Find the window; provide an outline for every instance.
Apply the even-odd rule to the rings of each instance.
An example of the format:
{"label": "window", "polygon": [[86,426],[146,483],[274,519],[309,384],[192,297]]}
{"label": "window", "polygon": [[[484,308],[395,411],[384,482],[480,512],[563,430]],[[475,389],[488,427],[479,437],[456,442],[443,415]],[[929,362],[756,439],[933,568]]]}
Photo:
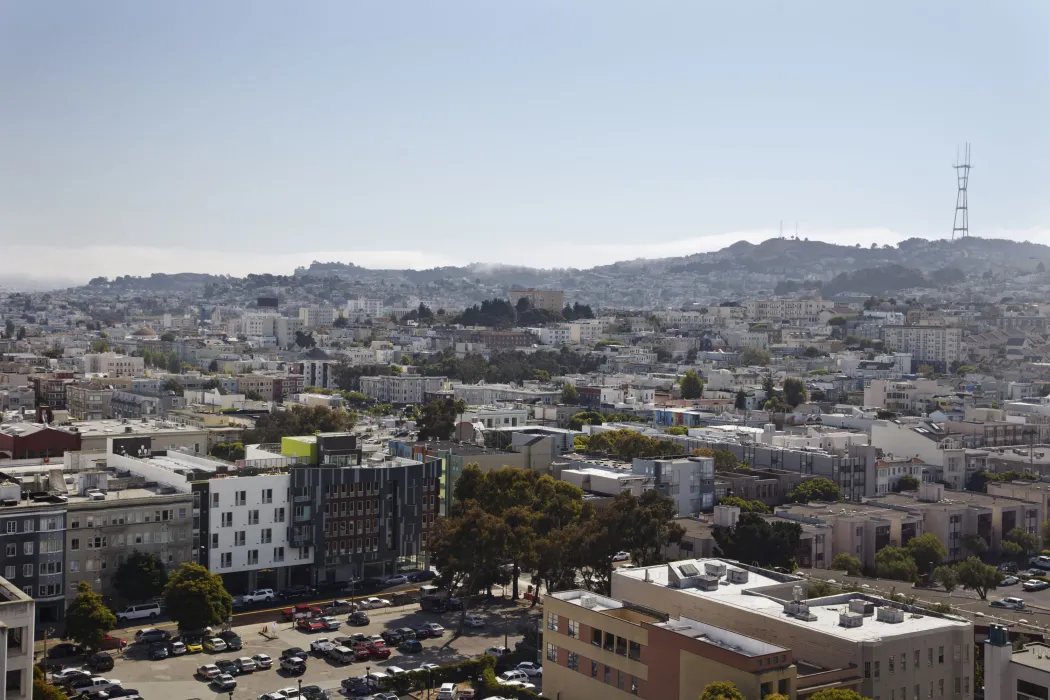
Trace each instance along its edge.
{"label": "window", "polygon": [[178,509],[178,519],[181,520],[185,520],[187,516],[187,509],[183,507]]}
{"label": "window", "polygon": [[591,677],[596,678],[598,674],[598,662],[591,660]]}
{"label": "window", "polygon": [[630,641],[628,648],[628,657],[636,660],[640,659],[640,644],[634,641]]}
{"label": "window", "polygon": [[942,678],[938,680],[938,697],[944,698],[945,684],[945,680]]}
{"label": "window", "polygon": [[223,568],[228,568],[232,566],[232,553],[226,552],[221,554],[221,561],[220,566]]}
{"label": "window", "polygon": [[248,550],[248,565],[258,565],[258,550]]}
{"label": "window", "polygon": [[217,549],[219,546],[219,538],[218,534],[213,533],[211,536],[211,549]]}
{"label": "window", "polygon": [[934,685],[933,681],[931,680],[928,685],[928,697],[931,698],[933,697],[933,693]]}
{"label": "window", "polygon": [[261,531],[261,543],[265,544],[272,542],[272,529],[266,528]]}
{"label": "window", "polygon": [[558,615],[553,612],[547,612],[547,629],[553,631],[558,631]]}
{"label": "window", "polygon": [[914,653],[913,665],[916,670],[920,665],[920,650],[916,649]]}
{"label": "window", "polygon": [[274,556],[273,558],[275,562],[284,562],[284,547],[274,547]]}
{"label": "window", "polygon": [[579,634],[579,625],[578,621],[568,620],[568,628],[567,633],[570,638],[578,638]]}
{"label": "window", "polygon": [[[907,671],[907,654],[903,652],[900,656],[900,661],[901,669],[902,673]],[[906,700],[906,695],[902,692],[902,700]]]}
{"label": "window", "polygon": [[610,651],[614,651],[615,645],[615,635],[611,633],[607,632],[604,635],[603,649]]}
{"label": "window", "polygon": [[963,678],[963,692],[968,695],[970,692],[970,680],[968,676]]}
{"label": "window", "polygon": [[558,656],[558,647],[552,644],[548,643],[546,646],[546,657],[548,661],[557,662]]}
{"label": "window", "polygon": [[235,540],[234,546],[241,547],[245,545],[246,539],[245,535],[245,531],[236,531],[234,540]]}
{"label": "window", "polygon": [[865,662],[864,669],[864,675],[865,679],[871,679],[871,662]]}
{"label": "window", "polygon": [[14,543],[8,543],[6,546],[6,555],[10,557],[17,555],[17,545]]}
{"label": "window", "polygon": [[[918,700],[921,696],[921,690],[919,684],[914,684],[914,700]],[[916,668],[918,665],[916,663]],[[918,654],[918,652],[915,653]]]}
{"label": "window", "polygon": [[212,493],[212,508],[218,508],[220,504],[220,497],[219,493]]}
{"label": "window", "polygon": [[69,572],[79,572],[79,559],[73,559],[69,561]]}
{"label": "window", "polygon": [[272,503],[273,493],[272,489],[262,489],[262,504],[268,504]]}
{"label": "window", "polygon": [[638,695],[639,680],[636,676],[631,676],[631,693],[634,695]]}
{"label": "window", "polygon": [[880,677],[880,661],[876,660],[874,663],[874,679],[878,680]]}
{"label": "window", "polygon": [[23,577],[29,577],[33,576],[33,571],[34,567],[33,564],[23,564]]}
{"label": "window", "polygon": [[15,578],[16,574],[16,565],[6,565],[4,569],[4,578],[10,580]]}
{"label": "window", "polygon": [[954,686],[954,694],[961,694],[961,678],[956,676]]}
{"label": "window", "polygon": [[569,669],[574,671],[578,671],[579,659],[579,654],[572,652],[568,652],[567,659],[567,664]]}
{"label": "window", "polygon": [[624,687],[624,674],[622,670],[617,670],[617,687],[622,690]]}
{"label": "window", "polygon": [[26,520],[24,523],[24,532],[34,532],[34,520]]}
{"label": "window", "polygon": [[283,523],[285,520],[285,509],[282,507],[278,508],[275,508],[274,515],[274,523]]}
{"label": "window", "polygon": [[627,652],[627,639],[617,636],[616,639],[615,653],[622,656],[626,656]]}
{"label": "window", "polygon": [[592,643],[594,646],[601,647],[602,641],[602,630],[592,628]]}
{"label": "window", "polygon": [[244,506],[246,503],[246,491],[235,491],[235,506]]}
{"label": "window", "polygon": [[888,659],[888,673],[892,675],[895,671],[895,657],[891,654]]}
{"label": "window", "polygon": [[608,665],[604,665],[604,682],[608,685],[611,681],[611,669]]}
{"label": "window", "polygon": [[933,664],[933,648],[931,647],[927,649],[928,666],[932,666]]}
{"label": "window", "polygon": [[233,523],[233,512],[223,512],[221,518],[221,527],[231,527]]}
{"label": "window", "polygon": [[259,510],[250,510],[248,518],[248,525],[259,525]]}

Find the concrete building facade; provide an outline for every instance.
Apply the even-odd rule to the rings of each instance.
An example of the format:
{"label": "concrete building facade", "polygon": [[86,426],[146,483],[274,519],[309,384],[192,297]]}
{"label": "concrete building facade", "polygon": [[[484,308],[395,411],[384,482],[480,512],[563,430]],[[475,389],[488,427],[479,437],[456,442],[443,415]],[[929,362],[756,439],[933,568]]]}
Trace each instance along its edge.
{"label": "concrete building facade", "polygon": [[16,585],[6,579],[0,578],[0,676],[4,681],[0,688],[0,700],[30,700],[33,696],[33,678],[35,623],[36,617],[34,600]]}

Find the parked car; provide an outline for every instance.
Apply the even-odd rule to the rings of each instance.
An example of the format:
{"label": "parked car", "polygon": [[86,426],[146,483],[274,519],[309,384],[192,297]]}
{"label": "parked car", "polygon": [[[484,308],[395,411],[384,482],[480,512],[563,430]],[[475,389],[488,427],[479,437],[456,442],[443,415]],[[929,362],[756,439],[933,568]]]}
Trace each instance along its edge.
{"label": "parked car", "polygon": [[516,668],[524,673],[529,677],[542,676],[542,667],[532,662],[525,661],[519,663]]}
{"label": "parked car", "polygon": [[1008,562],[1002,564],[998,567],[1000,571],[1008,573],[1017,573],[1019,568],[1017,564],[1013,562]]}
{"label": "parked car", "polygon": [[56,685],[66,685],[77,679],[84,678],[89,678],[93,675],[91,672],[75,668],[69,668],[57,672],[52,675],[52,682]]}
{"label": "parked car", "polygon": [[409,579],[408,576],[401,574],[388,577],[385,581],[385,585],[390,586],[397,585],[401,585],[409,583]]}
{"label": "parked car", "polygon": [[420,640],[429,638],[431,636],[430,632],[430,628],[424,624],[422,624],[413,626],[413,630],[415,635],[415,638]]}
{"label": "parked car", "polygon": [[1045,570],[1050,568],[1050,556],[1042,555],[1031,558],[1029,561],[1030,566]]}
{"label": "parked car", "polygon": [[993,601],[991,604],[992,607],[1005,608],[1016,610],[1022,610],[1026,609],[1025,601],[1022,599],[1014,597],[1008,597],[1002,599]]}
{"label": "parked car", "polygon": [[434,579],[437,577],[437,573],[431,570],[409,573],[409,580],[416,583],[429,581]]}
{"label": "parked car", "polygon": [[299,647],[294,647],[283,650],[280,658],[283,659],[293,657],[298,657],[303,658],[307,656],[307,652],[303,649]]}
{"label": "parked car", "polygon": [[225,673],[216,677],[213,681],[214,685],[223,691],[231,691],[237,687],[237,681],[232,675]]}
{"label": "parked car", "polygon": [[154,642],[149,646],[148,653],[149,660],[161,660],[167,658],[169,654],[168,642]]}
{"label": "parked car", "polygon": [[513,670],[506,671],[498,675],[496,679],[498,683],[505,684],[511,681],[527,681],[529,676],[522,670],[515,669]]}
{"label": "parked car", "polygon": [[401,636],[402,640],[409,639],[415,639],[415,630],[411,627],[403,627],[398,629],[394,631]]}
{"label": "parked car", "polygon": [[418,653],[422,651],[422,645],[417,639],[407,639],[398,644],[398,650],[403,653]]}
{"label": "parked car", "polygon": [[396,647],[404,638],[395,630],[386,630],[380,633],[380,635],[383,639],[385,643]]}
{"label": "parked car", "polygon": [[278,594],[278,598],[285,600],[290,600],[299,599],[312,596],[318,594],[317,590],[309,586],[301,585],[296,585],[282,591]]}
{"label": "parked car", "polygon": [[347,620],[348,624],[355,626],[362,626],[370,624],[370,619],[364,611],[359,610],[352,613]]}
{"label": "parked car", "polygon": [[1050,587],[1050,583],[1039,579],[1032,579],[1024,582],[1022,585],[1022,589],[1028,592],[1032,592],[1044,590]]}
{"label": "parked car", "polygon": [[486,649],[485,653],[498,657],[511,653],[511,650],[506,647],[502,646],[494,646]]}
{"label": "parked car", "polygon": [[221,673],[232,675],[238,674],[239,670],[234,660],[232,659],[220,659],[215,662],[215,665],[219,668]]}
{"label": "parked car", "polygon": [[179,656],[187,653],[187,647],[183,642],[179,641],[170,641],[168,644],[169,651],[171,655],[175,656]]}
{"label": "parked car", "polygon": [[242,674],[247,673],[251,673],[255,671],[257,667],[253,658],[249,657],[240,657],[235,660],[235,662],[238,672]]}
{"label": "parked car", "polygon": [[319,639],[312,641],[310,645],[310,649],[312,653],[325,654],[337,645],[327,638],[319,638]]}
{"label": "parked car", "polygon": [[171,637],[171,633],[165,630],[154,628],[146,628],[136,632],[135,639],[137,644],[149,644],[160,641],[168,641]]}
{"label": "parked car", "polygon": [[1009,575],[1002,578],[999,583],[999,586],[1007,586],[1019,584],[1020,580],[1017,576]]}
{"label": "parked car", "polygon": [[434,622],[425,623],[424,627],[426,627],[428,631],[428,636],[436,638],[444,635],[445,628],[439,624]]}
{"label": "parked car", "polygon": [[259,589],[243,595],[241,598],[243,602],[248,603],[268,602],[275,600],[276,595],[273,589],[265,588],[267,589]]}
{"label": "parked car", "polygon": [[468,627],[475,628],[480,628],[484,627],[486,623],[484,618],[478,615],[467,615],[464,620],[464,624]]}
{"label": "parked car", "polygon": [[320,621],[326,631],[335,631],[341,627],[341,621],[332,616],[320,617]]}
{"label": "parked car", "polygon": [[217,637],[223,640],[227,646],[227,650],[236,651],[241,650],[243,643],[239,635],[231,630],[227,630],[219,633]]}
{"label": "parked car", "polygon": [[304,659],[300,657],[289,657],[281,659],[281,670],[292,675],[300,675],[305,673],[307,667]]}
{"label": "parked car", "polygon": [[118,698],[131,698],[139,695],[139,691],[136,689],[125,688],[118,686],[119,687],[111,688],[106,691],[99,691],[105,693],[108,697],[111,700]]}
{"label": "parked car", "polygon": [[255,662],[257,670],[270,669],[273,664],[272,658],[265,654],[260,653],[252,656],[251,659]]}
{"label": "parked car", "polygon": [[391,602],[389,600],[376,597],[370,597],[360,601],[359,605],[361,609],[373,609],[389,607],[391,606]]}
{"label": "parked car", "polygon": [[329,700],[329,695],[327,691],[315,685],[310,685],[308,686],[303,686],[301,693],[301,697],[305,700]]}
{"label": "parked car", "polygon": [[70,657],[80,655],[83,651],[81,647],[78,645],[70,643],[60,643],[48,650],[48,658],[54,659]]}
{"label": "parked car", "polygon": [[145,604],[131,606],[122,611],[117,613],[116,616],[119,622],[125,622],[130,620],[143,619],[152,619],[158,617],[161,613],[161,608],[159,603],[149,603]]}
{"label": "parked car", "polygon": [[375,643],[368,646],[372,656],[372,658],[381,659],[386,659],[390,657],[391,651],[384,643]]}
{"label": "parked car", "polygon": [[619,551],[612,556],[612,561],[615,562],[627,561],[630,557],[629,553],[625,551]]}
{"label": "parked car", "polygon": [[355,660],[355,656],[354,652],[351,648],[344,645],[336,645],[327,651],[326,656],[331,660],[337,663],[345,664],[353,662]]}
{"label": "parked car", "polygon": [[410,671],[395,665],[385,667],[385,672],[390,676],[395,676],[405,674]]}
{"label": "parked car", "polygon": [[296,620],[307,618],[319,617],[323,611],[319,606],[307,604],[298,604],[290,608],[283,609],[281,612],[282,618],[287,621]]}
{"label": "parked car", "polygon": [[199,638],[184,638],[183,641],[186,647],[187,653],[201,653],[203,650],[203,641]]}
{"label": "parked car", "polygon": [[296,626],[300,631],[308,633],[314,633],[324,631],[325,627],[320,619],[301,619],[297,621]]}
{"label": "parked car", "polygon": [[106,652],[97,652],[88,658],[86,664],[88,668],[95,672],[107,672],[113,669],[114,665],[114,659],[112,655]]}
{"label": "parked car", "polygon": [[206,651],[213,653],[219,653],[227,650],[227,645],[225,641],[218,637],[214,637],[203,641],[203,646]]}

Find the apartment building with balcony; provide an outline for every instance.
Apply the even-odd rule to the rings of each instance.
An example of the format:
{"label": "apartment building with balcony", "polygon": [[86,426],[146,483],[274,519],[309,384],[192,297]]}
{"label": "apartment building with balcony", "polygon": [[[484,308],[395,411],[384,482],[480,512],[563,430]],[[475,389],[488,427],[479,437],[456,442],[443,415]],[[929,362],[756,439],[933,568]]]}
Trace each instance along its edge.
{"label": "apartment building with balcony", "polygon": [[144,358],[125,355],[113,352],[105,352],[103,353],[90,353],[82,356],[82,360],[85,374],[102,374],[110,376],[125,376],[130,377],[142,375],[145,370]]}
{"label": "apartment building with balcony", "polygon": [[916,363],[932,365],[945,372],[951,363],[962,358],[962,350],[963,328],[953,327],[922,325],[884,325],[883,330],[883,340],[888,351],[911,353]]}
{"label": "apartment building with balcony", "polygon": [[360,377],[360,391],[382,403],[401,404],[417,404],[424,403],[426,395],[440,390],[446,382],[446,378],[441,376],[400,375]]}
{"label": "apartment building with balcony", "polygon": [[543,607],[544,696],[573,700],[638,697],[650,700],[677,700],[696,697],[707,683],[730,680],[748,700],[759,700],[774,692],[795,700],[797,671],[791,650],[686,617],[674,616],[579,589],[548,594]]}
{"label": "apartment building with balcony", "polygon": [[0,677],[4,681],[0,688],[0,700],[30,700],[33,696],[33,674],[35,627],[36,616],[34,600],[15,584],[0,577]]}
{"label": "apartment building with balcony", "polygon": [[[809,600],[805,598],[806,583],[797,577],[717,559],[702,559],[613,571],[611,597],[663,612],[675,618],[686,618],[787,649],[796,668],[794,691],[788,697],[802,698],[823,687],[845,686],[854,689],[863,696],[885,700],[971,700],[974,696],[973,625],[964,619],[936,613],[867,594],[847,593]],[[697,695],[702,686],[689,689]]]}
{"label": "apartment building with balcony", "polygon": [[87,384],[72,384],[67,387],[66,392],[67,408],[71,417],[78,420],[100,420],[112,418],[114,414],[111,403],[114,389],[98,382],[92,382]]}

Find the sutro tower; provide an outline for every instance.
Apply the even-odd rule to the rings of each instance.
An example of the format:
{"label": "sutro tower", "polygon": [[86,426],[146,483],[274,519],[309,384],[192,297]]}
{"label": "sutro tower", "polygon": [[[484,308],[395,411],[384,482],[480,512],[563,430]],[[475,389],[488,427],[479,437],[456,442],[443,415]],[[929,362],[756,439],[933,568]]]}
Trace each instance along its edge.
{"label": "sutro tower", "polygon": [[967,192],[970,163],[970,143],[965,143],[963,162],[959,162],[958,152],[956,162],[953,167],[956,171],[958,188],[954,222],[952,234],[952,241],[958,233],[962,237],[968,237],[968,201]]}

